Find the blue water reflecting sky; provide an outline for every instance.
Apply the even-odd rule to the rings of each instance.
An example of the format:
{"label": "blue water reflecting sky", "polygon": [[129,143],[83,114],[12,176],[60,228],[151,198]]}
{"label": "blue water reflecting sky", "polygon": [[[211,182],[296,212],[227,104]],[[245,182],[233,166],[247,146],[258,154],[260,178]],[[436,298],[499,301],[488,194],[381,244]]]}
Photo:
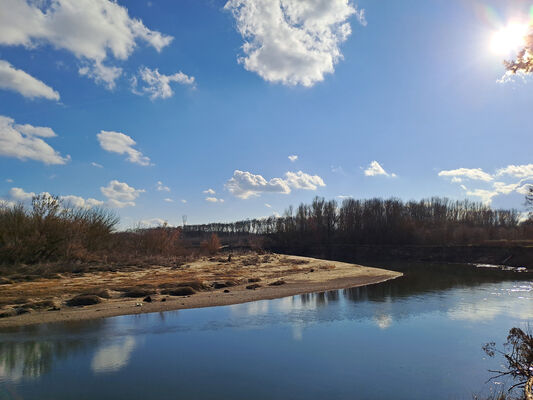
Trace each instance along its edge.
{"label": "blue water reflecting sky", "polygon": [[221,307],[127,316],[84,322],[45,325],[0,333],[0,399],[145,399],[149,398],[242,399],[384,399],[471,399],[473,393],[482,393],[499,386],[485,383],[489,375],[487,369],[497,367],[498,360],[487,359],[480,347],[487,341],[504,342],[509,329],[514,326],[524,326],[533,314],[533,297],[532,282],[527,280],[501,279],[482,274],[474,279],[451,266],[431,274],[415,269],[408,272],[405,278],[379,285]]}

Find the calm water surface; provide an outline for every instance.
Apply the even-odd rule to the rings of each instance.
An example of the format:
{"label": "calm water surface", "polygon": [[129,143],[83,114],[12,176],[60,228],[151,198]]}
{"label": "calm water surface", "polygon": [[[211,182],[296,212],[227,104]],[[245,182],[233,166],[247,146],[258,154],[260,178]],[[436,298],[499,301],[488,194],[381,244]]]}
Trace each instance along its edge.
{"label": "calm water surface", "polygon": [[486,369],[498,367],[498,360],[487,359],[480,347],[487,341],[504,342],[509,328],[524,325],[533,318],[533,284],[525,274],[497,272],[459,265],[413,264],[386,266],[405,272],[406,277],[374,286],[255,302],[232,306],[118,317],[92,321],[54,324],[0,331],[0,399],[228,399],[471,399],[474,393],[481,394],[499,387],[497,383],[485,384],[490,375]]}

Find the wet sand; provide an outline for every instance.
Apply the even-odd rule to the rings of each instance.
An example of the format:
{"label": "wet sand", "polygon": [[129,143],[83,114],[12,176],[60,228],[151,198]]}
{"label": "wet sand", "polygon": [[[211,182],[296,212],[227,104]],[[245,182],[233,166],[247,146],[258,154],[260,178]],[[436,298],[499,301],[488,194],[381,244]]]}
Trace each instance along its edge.
{"label": "wet sand", "polygon": [[[216,306],[221,306],[323,291],[342,289],[379,283],[402,276],[397,272],[351,264],[303,257],[278,255],[248,255],[234,256],[231,261],[221,257],[205,258],[177,268],[157,266],[118,272],[109,271],[86,273],[78,277],[66,276],[59,279],[42,279],[37,281],[16,283],[0,286],[0,299],[4,305],[0,312],[20,307],[15,300],[22,298],[30,303],[46,300],[53,302],[58,310],[45,309],[35,310],[28,308],[30,313],[0,318],[0,328],[4,328],[63,321],[75,321],[134,314]],[[174,296],[162,294],[158,286],[175,282],[185,282],[194,280],[202,283],[207,289],[188,296]],[[67,307],[66,300],[94,289],[107,289],[112,297],[108,299],[101,299],[102,303],[81,307]],[[124,298],[122,288],[142,286],[153,288],[155,294],[150,295],[152,302],[144,302],[142,298]],[[232,286],[214,289],[214,283],[229,282]],[[249,289],[250,285],[257,285],[256,289]]]}

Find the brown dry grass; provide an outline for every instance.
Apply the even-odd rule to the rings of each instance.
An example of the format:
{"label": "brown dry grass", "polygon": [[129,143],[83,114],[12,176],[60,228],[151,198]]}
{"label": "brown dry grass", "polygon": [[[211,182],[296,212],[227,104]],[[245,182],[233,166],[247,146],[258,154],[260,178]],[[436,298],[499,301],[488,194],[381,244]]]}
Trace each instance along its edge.
{"label": "brown dry grass", "polygon": [[181,296],[189,295],[194,297],[203,292],[221,292],[226,288],[231,288],[231,291],[244,289],[252,283],[255,289],[291,284],[312,284],[361,275],[370,274],[367,268],[341,263],[336,263],[302,257],[284,256],[273,254],[262,255],[246,253],[232,255],[230,263],[227,257],[204,257],[188,264],[179,266],[157,265],[141,266],[135,265],[114,269],[98,266],[75,274],[68,269],[53,278],[42,278],[28,281],[24,280],[1,286],[0,299],[0,312],[11,311],[23,304],[28,308],[39,309],[31,305],[45,301],[62,306],[66,305],[67,301],[78,295],[97,295],[104,303],[117,304],[129,297],[135,299],[149,295],[156,301],[160,301],[164,295]]}

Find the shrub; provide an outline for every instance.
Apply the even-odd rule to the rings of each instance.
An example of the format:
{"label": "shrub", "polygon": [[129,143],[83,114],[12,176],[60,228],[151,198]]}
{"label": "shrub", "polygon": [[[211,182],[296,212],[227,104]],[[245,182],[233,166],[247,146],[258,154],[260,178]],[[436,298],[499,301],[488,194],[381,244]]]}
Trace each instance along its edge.
{"label": "shrub", "polygon": [[218,236],[214,233],[213,233],[208,241],[206,241],[202,242],[202,246],[208,253],[212,255],[216,254],[219,250],[221,246],[220,240],[219,240]]}
{"label": "shrub", "polygon": [[162,294],[165,294],[175,296],[186,296],[195,294],[196,292],[194,289],[188,286],[183,286],[185,287],[179,287],[172,289],[166,289],[161,291]]}
{"label": "shrub", "polygon": [[86,294],[82,294],[74,297],[66,302],[67,305],[71,307],[78,306],[83,306],[96,304],[101,303],[101,300],[98,296],[94,295]]}
{"label": "shrub", "polygon": [[103,248],[106,244],[112,231],[118,222],[118,218],[111,212],[98,208],[86,209],[76,208],[64,203],[57,197],[44,194],[33,197],[31,209],[27,209],[21,204],[13,206],[0,205],[0,258],[3,263],[14,264],[19,263],[34,264],[40,262],[75,259],[82,259],[90,252]]}

